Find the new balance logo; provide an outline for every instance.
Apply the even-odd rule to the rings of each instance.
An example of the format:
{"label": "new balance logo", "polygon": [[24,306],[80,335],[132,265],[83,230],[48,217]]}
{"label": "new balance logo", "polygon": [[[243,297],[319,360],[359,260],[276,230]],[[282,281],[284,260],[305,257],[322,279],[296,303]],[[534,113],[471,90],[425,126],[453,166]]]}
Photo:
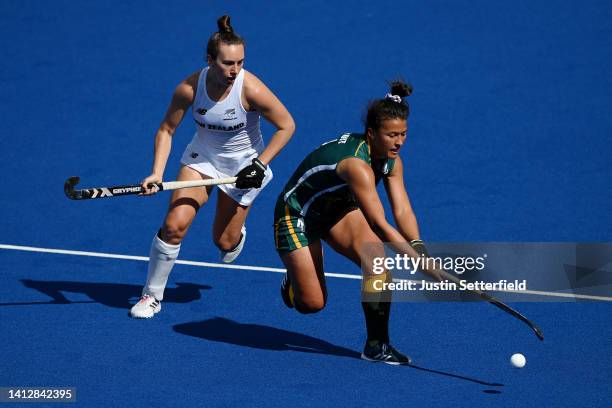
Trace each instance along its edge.
{"label": "new balance logo", "polygon": [[345,144],[350,136],[350,133],[344,133],[338,140],[338,144]]}
{"label": "new balance logo", "polygon": [[303,232],[304,230],[304,228],[305,226],[303,218],[298,218],[294,229]]}

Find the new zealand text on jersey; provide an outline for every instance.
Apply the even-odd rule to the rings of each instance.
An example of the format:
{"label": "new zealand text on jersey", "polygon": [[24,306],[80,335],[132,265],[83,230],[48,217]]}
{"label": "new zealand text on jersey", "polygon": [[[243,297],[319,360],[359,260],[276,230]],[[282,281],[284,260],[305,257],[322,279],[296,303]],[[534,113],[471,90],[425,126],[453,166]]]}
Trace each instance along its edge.
{"label": "new zealand text on jersey", "polygon": [[209,130],[224,131],[235,131],[240,129],[244,127],[246,123],[242,122],[241,123],[231,126],[225,126],[210,124],[206,124],[196,120],[196,123],[200,126],[205,128]]}

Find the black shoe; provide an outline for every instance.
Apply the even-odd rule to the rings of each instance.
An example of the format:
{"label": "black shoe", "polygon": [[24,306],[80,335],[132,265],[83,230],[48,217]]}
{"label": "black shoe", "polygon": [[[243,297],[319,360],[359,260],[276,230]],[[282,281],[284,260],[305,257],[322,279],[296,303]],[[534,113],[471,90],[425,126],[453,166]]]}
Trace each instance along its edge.
{"label": "black shoe", "polygon": [[397,365],[410,364],[411,360],[409,356],[404,355],[388,343],[377,342],[375,346],[371,346],[367,342],[361,355],[362,359],[373,362],[381,362],[392,365]]}
{"label": "black shoe", "polygon": [[281,283],[280,292],[281,290],[281,296],[283,300],[283,301],[288,308],[294,308],[294,305],[292,297],[290,293],[291,289],[291,285],[287,275],[286,273],[283,280]]}

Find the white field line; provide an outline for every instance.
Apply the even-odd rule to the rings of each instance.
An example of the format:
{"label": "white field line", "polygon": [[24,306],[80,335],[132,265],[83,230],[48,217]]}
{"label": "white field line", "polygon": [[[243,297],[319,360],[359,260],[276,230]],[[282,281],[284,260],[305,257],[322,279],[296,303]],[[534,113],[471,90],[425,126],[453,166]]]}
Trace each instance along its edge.
{"label": "white field line", "polygon": [[[42,253],[95,257],[101,258],[118,259],[140,261],[149,261],[148,257],[95,252],[57,249],[14,245],[0,244],[0,249]],[[176,264],[204,267],[260,271],[280,273],[285,273],[286,269],[278,268],[244,265],[225,264],[182,260],[178,259]],[[500,292],[506,292],[565,298],[605,301],[612,301],[612,297],[598,296],[564,293],[527,290],[523,291],[503,290],[494,290]],[[361,275],[333,273],[328,272],[324,275],[328,277],[361,280]],[[414,280],[407,280],[419,283],[421,281]],[[393,281],[399,281],[397,278]]]}
{"label": "white field line", "polygon": [[[80,251],[23,246],[0,244],[0,249],[33,252],[81,256],[138,261],[149,262],[149,257],[116,254],[97,252]],[[245,270],[285,273],[285,269],[281,268],[263,267],[259,266],[241,265],[218,263],[203,262],[183,260],[177,259],[175,263],[178,264],[203,267]],[[331,277],[360,280],[362,276],[358,275],[331,273],[325,273],[326,276]]]}

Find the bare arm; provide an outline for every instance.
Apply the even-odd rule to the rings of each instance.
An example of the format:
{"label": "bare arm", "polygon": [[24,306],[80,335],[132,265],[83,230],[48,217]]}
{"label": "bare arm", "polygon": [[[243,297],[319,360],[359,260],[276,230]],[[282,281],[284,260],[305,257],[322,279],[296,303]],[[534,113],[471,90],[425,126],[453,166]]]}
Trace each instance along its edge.
{"label": "bare arm", "polygon": [[[409,257],[418,258],[419,254],[410,246],[406,237],[387,222],[385,215],[383,206],[376,190],[375,179],[373,169],[360,159],[350,158],[341,161],[338,165],[336,170],[338,175],[347,182],[357,201],[361,210],[374,233],[384,242],[391,244],[394,250],[400,253],[408,255]],[[423,269],[423,271],[438,280],[443,280],[436,270],[432,269]],[[406,208],[399,205],[398,209]]]}
{"label": "bare arm", "polygon": [[384,179],[384,183],[391,205],[395,221],[399,231],[405,239],[409,241],[417,239],[420,239],[418,224],[405,188],[403,176],[403,164],[399,156],[395,161],[395,165],[391,173],[388,178]]}
{"label": "bare arm", "polygon": [[171,102],[161,123],[156,133],[154,147],[154,156],[151,175],[144,179],[141,184],[148,191],[144,194],[149,194],[155,192],[146,188],[149,183],[156,183],[162,181],[164,172],[171,149],[172,137],[182,120],[185,114],[194,101],[195,93],[199,72],[196,72],[179,84],[175,90]]}
{"label": "bare arm", "polygon": [[273,160],[280,151],[288,142],[295,130],[295,124],[291,115],[282,103],[268,88],[265,84],[251,73],[246,72],[243,96],[245,109],[259,111],[264,118],[278,129],[274,134],[259,158],[266,165]]}
{"label": "bare arm", "polygon": [[337,167],[337,174],[346,181],[354,195],[367,221],[374,232],[383,242],[402,243],[406,243],[406,239],[392,225],[388,223],[385,216],[384,209],[377,192],[375,182],[375,177],[371,167],[361,160],[354,158],[348,158],[340,162]]}

